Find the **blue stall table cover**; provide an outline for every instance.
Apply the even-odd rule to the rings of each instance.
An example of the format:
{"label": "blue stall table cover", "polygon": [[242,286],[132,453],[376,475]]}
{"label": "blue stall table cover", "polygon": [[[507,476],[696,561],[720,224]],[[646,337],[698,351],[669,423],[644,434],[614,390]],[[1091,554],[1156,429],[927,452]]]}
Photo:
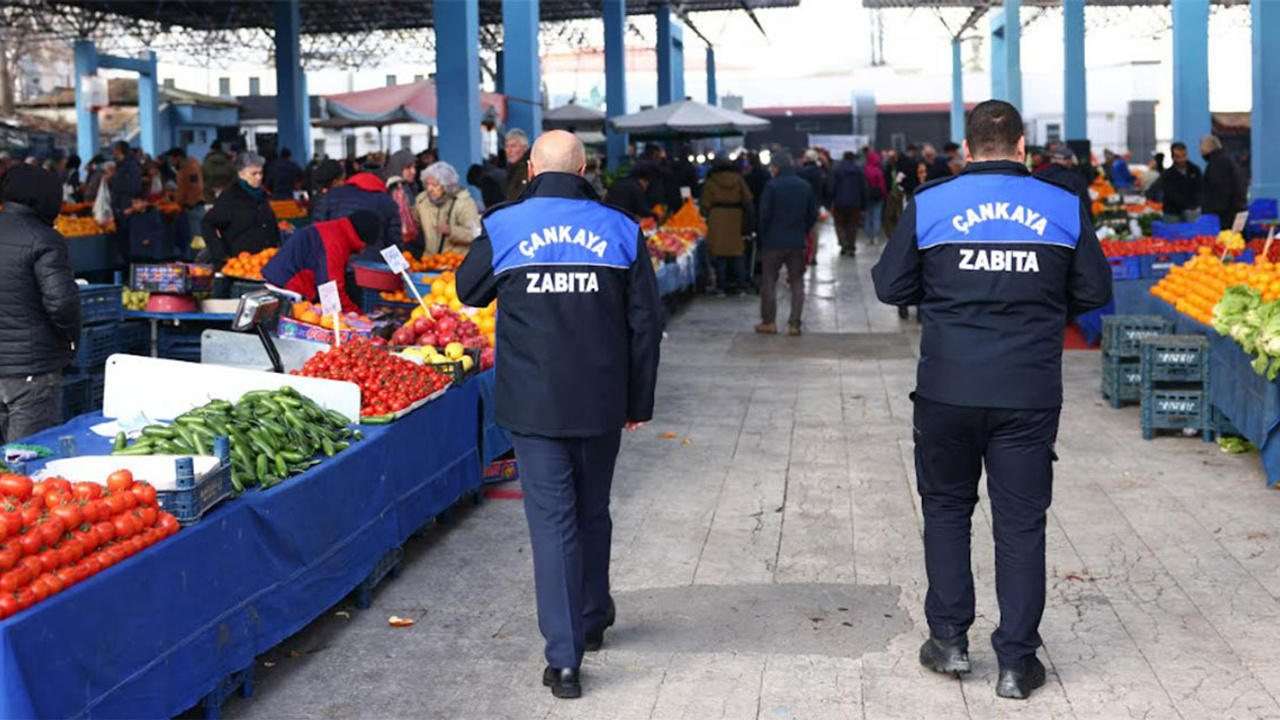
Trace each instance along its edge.
{"label": "blue stall table cover", "polygon": [[481,459],[486,466],[513,449],[510,434],[497,424],[495,416],[495,391],[496,369],[490,369],[476,375],[472,382],[476,384],[480,394],[481,410]]}
{"label": "blue stall table cover", "polygon": [[1251,366],[1251,359],[1235,340],[1210,331],[1209,335],[1211,347],[1210,388],[1211,403],[1224,413],[1244,436],[1259,448],[1269,486],[1280,480],[1280,437],[1277,433],[1277,427],[1280,423],[1280,384],[1256,373]]}
{"label": "blue stall table cover", "polygon": [[1159,301],[1148,291],[1160,280],[1152,278],[1113,281],[1113,301],[1104,308],[1078,316],[1075,321],[1091,345],[1100,341],[1102,329],[1102,318],[1107,315],[1136,315],[1153,314],[1153,301]]}
{"label": "blue stall table cover", "polygon": [[[256,656],[288,638],[354,590],[385,553],[482,483],[477,434],[480,392],[475,382],[452,389],[433,403],[387,426],[365,426],[366,440],[268,491],[249,491],[212,509],[199,523],[0,624],[0,717],[116,718],[171,717],[197,704],[221,679],[252,664]],[[56,448],[59,436],[73,435],[82,454],[108,453],[110,441],[88,431],[102,416],[93,413],[29,439]]]}

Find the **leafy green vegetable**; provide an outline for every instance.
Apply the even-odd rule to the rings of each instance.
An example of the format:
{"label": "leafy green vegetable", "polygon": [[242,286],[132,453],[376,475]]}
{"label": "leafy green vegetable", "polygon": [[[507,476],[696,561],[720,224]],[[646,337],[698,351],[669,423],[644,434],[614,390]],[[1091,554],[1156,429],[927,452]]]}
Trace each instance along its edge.
{"label": "leafy green vegetable", "polygon": [[1280,373],[1280,302],[1263,303],[1259,292],[1244,285],[1237,285],[1227,289],[1214,309],[1213,326],[1220,335],[1230,337],[1238,343],[1245,352],[1254,356],[1251,366],[1257,374],[1267,376],[1269,380],[1275,380]]}
{"label": "leafy green vegetable", "polygon": [[1218,444],[1221,451],[1225,453],[1234,454],[1240,454],[1250,452],[1256,450],[1256,447],[1246,439],[1238,437],[1224,437],[1219,439]]}

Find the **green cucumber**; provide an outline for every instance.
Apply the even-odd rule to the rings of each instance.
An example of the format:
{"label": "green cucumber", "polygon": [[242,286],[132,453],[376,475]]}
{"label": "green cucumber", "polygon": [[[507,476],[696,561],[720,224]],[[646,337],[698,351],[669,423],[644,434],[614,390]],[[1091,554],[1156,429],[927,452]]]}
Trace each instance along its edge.
{"label": "green cucumber", "polygon": [[285,459],[282,454],[275,457],[275,465],[277,470],[281,476],[287,477],[289,473],[288,467]]}
{"label": "green cucumber", "polygon": [[334,443],[326,437],[322,441],[322,447],[324,454],[328,457],[333,457],[336,451],[335,448]]}
{"label": "green cucumber", "polygon": [[268,460],[268,456],[264,454],[258,456],[255,467],[256,477],[259,483],[264,483],[264,489],[267,478]]}
{"label": "green cucumber", "polygon": [[368,425],[378,425],[387,424],[394,420],[394,414],[392,413],[376,416],[362,416],[359,424]]}
{"label": "green cucumber", "polygon": [[127,446],[127,436],[125,432],[121,431],[116,434],[113,445],[113,451],[117,451],[124,450]]}

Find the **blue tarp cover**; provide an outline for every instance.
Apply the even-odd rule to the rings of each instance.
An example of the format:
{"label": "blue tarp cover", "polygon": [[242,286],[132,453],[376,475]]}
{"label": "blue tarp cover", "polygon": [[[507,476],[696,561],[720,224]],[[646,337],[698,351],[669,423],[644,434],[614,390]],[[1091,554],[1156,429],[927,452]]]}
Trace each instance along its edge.
{"label": "blue tarp cover", "polygon": [[[352,591],[371,571],[380,557],[480,483],[478,382],[470,382],[389,426],[365,426],[366,440],[267,492],[252,490],[211,510],[199,523],[23,613],[0,622],[0,718],[169,718],[198,703],[223,677],[252,665],[254,657],[288,638]],[[101,415],[82,416],[28,441],[56,448],[61,435],[75,435],[80,454],[107,453],[110,441],[89,432]]]}

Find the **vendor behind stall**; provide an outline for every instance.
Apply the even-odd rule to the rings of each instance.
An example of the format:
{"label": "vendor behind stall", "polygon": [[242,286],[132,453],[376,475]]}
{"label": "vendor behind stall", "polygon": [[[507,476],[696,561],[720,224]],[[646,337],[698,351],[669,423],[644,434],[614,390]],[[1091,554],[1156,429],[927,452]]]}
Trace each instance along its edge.
{"label": "vendor behind stall", "polygon": [[347,295],[345,278],[348,259],[369,244],[376,242],[382,230],[382,221],[376,213],[366,210],[359,210],[344,218],[314,223],[295,232],[286,240],[281,249],[263,268],[262,273],[268,283],[295,292],[312,301],[318,300],[318,286],[332,280],[336,280],[344,312],[358,311],[358,307]]}
{"label": "vendor behind stall", "polygon": [[220,193],[211,208],[201,221],[201,228],[211,262],[218,267],[229,257],[244,252],[255,254],[269,247],[280,245],[280,234],[275,216],[263,187],[264,158],[256,153],[248,152],[236,156],[237,180]]}

